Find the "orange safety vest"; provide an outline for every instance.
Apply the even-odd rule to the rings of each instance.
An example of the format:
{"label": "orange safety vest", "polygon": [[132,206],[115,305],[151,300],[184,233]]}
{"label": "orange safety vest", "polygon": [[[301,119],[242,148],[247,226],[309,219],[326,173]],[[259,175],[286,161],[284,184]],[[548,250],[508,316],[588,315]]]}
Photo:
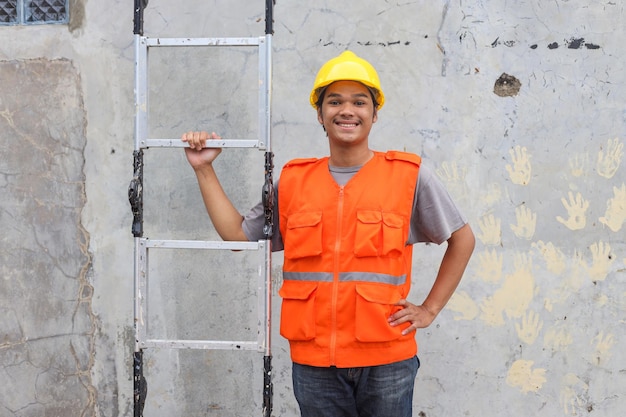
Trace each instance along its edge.
{"label": "orange safety vest", "polygon": [[284,166],[278,186],[280,229],[284,244],[283,284],[279,292],[282,302],[280,332],[290,343],[292,361],[296,363],[315,366],[359,367],[387,364],[410,358],[418,352],[414,333],[404,336],[400,332],[409,325],[392,327],[388,323],[388,317],[402,308],[393,304],[408,295],[411,282],[412,245],[407,245],[414,193],[421,159],[417,155],[391,151],[386,153],[377,152],[343,187],[337,184],[329,171],[328,158],[294,160]]}

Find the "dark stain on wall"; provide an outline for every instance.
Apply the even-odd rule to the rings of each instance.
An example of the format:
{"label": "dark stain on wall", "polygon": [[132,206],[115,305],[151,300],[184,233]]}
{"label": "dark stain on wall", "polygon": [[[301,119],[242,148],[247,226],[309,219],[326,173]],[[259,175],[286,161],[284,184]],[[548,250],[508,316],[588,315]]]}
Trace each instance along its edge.
{"label": "dark stain on wall", "polygon": [[[590,43],[586,42],[584,38],[575,38],[573,37],[564,41],[564,45],[569,49],[582,49],[584,48],[592,50],[599,49],[601,48],[598,44]],[[558,42],[554,42],[550,44],[549,43],[548,48],[551,49],[556,49],[560,46]]]}
{"label": "dark stain on wall", "polygon": [[[402,46],[409,46],[411,43],[411,41],[405,40],[376,41],[375,41],[368,40],[364,41],[356,41],[356,44],[363,46],[379,46],[383,47]],[[319,39],[319,43],[324,47],[329,46],[350,47],[350,44],[345,44],[333,41],[326,41],[322,39]]]}
{"label": "dark stain on wall", "polygon": [[493,90],[495,94],[501,97],[509,97],[514,96],[518,94],[521,87],[521,82],[515,77],[505,73],[503,73],[496,81]]}
{"label": "dark stain on wall", "polygon": [[69,0],[70,20],[68,27],[69,31],[72,33],[77,30],[82,28],[84,24],[85,18],[85,6],[84,2],[87,0]]}
{"label": "dark stain on wall", "polygon": [[[584,38],[579,38],[573,37],[564,41],[563,44],[569,49],[583,49],[583,48],[591,50],[599,49],[602,47],[597,44],[586,42]],[[513,40],[502,40],[498,37],[491,43],[491,47],[494,48],[502,45],[507,47],[511,47],[516,46],[517,42]],[[558,49],[561,45],[560,43],[555,41],[548,44],[547,48],[551,50]],[[540,46],[536,43],[530,45],[530,49],[536,50]]]}

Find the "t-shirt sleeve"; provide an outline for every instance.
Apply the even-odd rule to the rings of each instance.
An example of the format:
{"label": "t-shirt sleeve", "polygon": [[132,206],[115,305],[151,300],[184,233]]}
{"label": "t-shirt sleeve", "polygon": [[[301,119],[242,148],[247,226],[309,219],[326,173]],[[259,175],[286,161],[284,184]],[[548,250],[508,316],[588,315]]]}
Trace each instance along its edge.
{"label": "t-shirt sleeve", "polygon": [[[262,201],[261,201],[252,207],[244,217],[242,225],[244,233],[249,241],[257,241],[265,238],[263,231],[265,223],[264,208]],[[273,218],[274,222],[272,241],[272,251],[280,251],[284,248],[279,228],[278,199],[278,192],[277,181],[274,185],[274,197]]]}
{"label": "t-shirt sleeve", "polygon": [[459,229],[467,223],[467,219],[459,210],[443,185],[430,169],[422,165],[419,172],[414,199],[408,243],[412,244],[422,242],[440,244],[449,239],[453,232]]}

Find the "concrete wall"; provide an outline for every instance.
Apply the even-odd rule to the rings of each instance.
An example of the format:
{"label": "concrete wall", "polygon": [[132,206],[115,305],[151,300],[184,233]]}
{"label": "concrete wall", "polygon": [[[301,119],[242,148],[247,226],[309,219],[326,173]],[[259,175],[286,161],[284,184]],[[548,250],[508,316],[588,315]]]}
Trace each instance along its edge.
{"label": "concrete wall", "polygon": [[[431,328],[418,332],[422,365],[416,383],[415,416],[619,416],[626,408],[625,327],[626,289],[626,172],[623,147],[626,140],[625,6],[619,1],[552,0],[432,1],[277,2],[275,7],[273,129],[276,175],[285,161],[297,156],[319,156],[327,153],[327,143],[307,99],[315,73],[324,61],[349,48],[372,62],[379,70],[387,100],[370,138],[373,148],[415,151],[439,175],[470,220],[479,242],[460,289]],[[70,26],[0,27],[0,222],[0,416],[132,416],[133,288],[133,245],[127,190],[132,175],[134,55],[132,2],[74,0]],[[166,251],[151,259],[151,335],[181,338],[245,338],[255,331],[255,259],[247,254]],[[254,53],[188,49],[151,54],[151,128],[154,136],[177,137],[187,129],[215,130],[230,138],[256,133]],[[144,352],[148,392],[145,416],[228,416],[261,415],[262,356],[256,353],[152,349]],[[146,237],[212,240],[216,235],[206,217],[195,181],[181,150],[148,150],[146,157]],[[145,13],[147,36],[255,36],[264,34],[264,2],[255,0],[189,1],[151,0]],[[234,202],[243,212],[260,198],[264,160],[258,151],[226,150],[216,165]],[[288,347],[274,329],[274,416],[297,416],[291,386]],[[415,248],[413,302],[420,302],[429,289],[444,247],[421,245]],[[275,291],[280,284],[281,254],[273,259]],[[278,324],[279,298],[274,296],[274,318]]]}

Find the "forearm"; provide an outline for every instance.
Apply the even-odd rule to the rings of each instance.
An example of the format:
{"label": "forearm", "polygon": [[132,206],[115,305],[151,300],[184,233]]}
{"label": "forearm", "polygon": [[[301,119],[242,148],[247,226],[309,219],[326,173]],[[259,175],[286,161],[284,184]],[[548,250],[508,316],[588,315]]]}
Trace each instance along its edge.
{"label": "forearm", "polygon": [[201,193],[206,209],[213,224],[216,230],[222,239],[229,241],[243,241],[247,240],[242,228],[243,217],[233,205],[223,189],[211,164],[207,164],[195,169],[195,171]]}
{"label": "forearm", "polygon": [[471,256],[475,245],[475,239],[471,228],[467,224],[455,232],[448,240],[448,247],[443,257],[436,279],[430,292],[422,304],[435,318],[445,306],[458,286]]}

